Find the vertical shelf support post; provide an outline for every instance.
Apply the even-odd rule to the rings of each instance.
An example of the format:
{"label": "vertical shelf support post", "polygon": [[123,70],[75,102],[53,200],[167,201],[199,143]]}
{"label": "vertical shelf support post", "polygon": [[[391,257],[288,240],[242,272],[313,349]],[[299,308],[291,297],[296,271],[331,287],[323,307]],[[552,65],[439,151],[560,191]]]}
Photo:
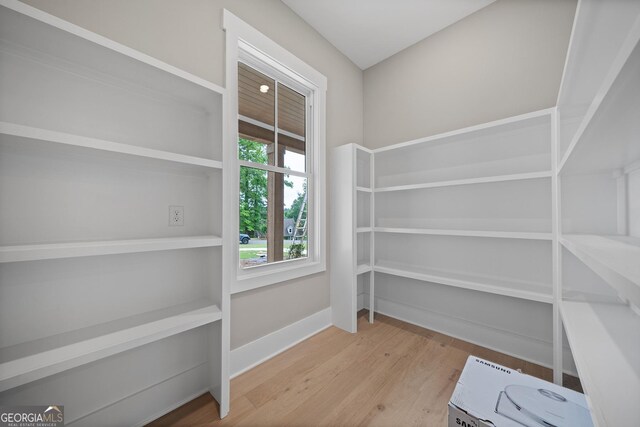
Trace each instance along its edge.
{"label": "vertical shelf support post", "polygon": [[553,379],[556,384],[562,385],[563,363],[563,342],[562,335],[563,331],[562,320],[560,314],[560,304],[562,296],[561,281],[561,251],[559,238],[560,232],[560,189],[559,164],[559,148],[558,139],[559,135],[558,122],[558,112],[556,107],[551,117],[551,151],[552,173],[551,185],[552,203],[552,268],[553,302],[552,307],[553,315],[553,343],[552,347],[553,355]]}
{"label": "vertical shelf support post", "polygon": [[371,229],[370,238],[370,249],[369,253],[371,270],[370,272],[369,293],[369,322],[374,323],[375,295],[375,274],[374,270],[375,258],[375,181],[375,153],[370,151],[369,160],[369,170],[370,174],[369,183],[371,191],[370,196],[370,224]]}

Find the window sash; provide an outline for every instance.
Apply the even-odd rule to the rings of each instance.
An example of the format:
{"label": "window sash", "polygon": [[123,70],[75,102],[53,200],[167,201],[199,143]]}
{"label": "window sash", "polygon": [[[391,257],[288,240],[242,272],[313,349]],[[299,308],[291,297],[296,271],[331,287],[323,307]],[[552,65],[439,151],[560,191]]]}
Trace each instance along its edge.
{"label": "window sash", "polygon": [[286,175],[290,175],[302,177],[309,179],[313,178],[313,174],[308,172],[302,172],[296,171],[286,168],[269,165],[243,160],[238,160],[238,165],[240,166],[263,170],[265,171],[281,173]]}

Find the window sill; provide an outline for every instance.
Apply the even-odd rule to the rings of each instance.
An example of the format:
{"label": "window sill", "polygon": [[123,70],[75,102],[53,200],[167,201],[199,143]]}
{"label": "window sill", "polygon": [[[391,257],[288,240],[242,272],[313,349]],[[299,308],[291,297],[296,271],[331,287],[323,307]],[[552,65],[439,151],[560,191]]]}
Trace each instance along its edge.
{"label": "window sill", "polygon": [[236,283],[232,285],[231,294],[235,294],[255,289],[280,283],[286,281],[326,271],[326,267],[325,263],[318,262],[291,263],[262,267],[246,270],[242,270],[238,273]]}

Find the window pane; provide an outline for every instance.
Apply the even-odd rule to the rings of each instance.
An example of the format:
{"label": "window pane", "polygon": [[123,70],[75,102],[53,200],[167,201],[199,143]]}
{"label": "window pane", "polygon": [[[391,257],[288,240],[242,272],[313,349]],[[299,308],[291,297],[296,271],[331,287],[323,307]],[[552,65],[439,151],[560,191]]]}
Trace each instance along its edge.
{"label": "window pane", "polygon": [[274,165],[275,156],[271,155],[274,149],[275,135],[275,81],[267,76],[242,63],[238,63],[238,99],[239,159],[257,163]]}
{"label": "window pane", "polygon": [[283,166],[296,171],[305,172],[306,168],[306,100],[305,96],[278,82],[278,145],[282,147],[285,151]]}
{"label": "window pane", "polygon": [[267,164],[268,159],[267,146],[263,143],[253,140],[240,137],[238,143],[238,151],[239,159],[253,162],[263,164]]}
{"label": "window pane", "polygon": [[239,209],[239,235],[240,247],[239,251],[240,265],[245,266],[257,265],[266,261],[267,210],[268,177],[266,171],[241,166],[240,170]]}
{"label": "window pane", "polygon": [[307,251],[308,235],[307,231],[306,186],[306,178],[298,177],[241,166],[240,171],[240,188],[239,237],[240,241],[239,250],[240,266],[247,267],[308,256]]}
{"label": "window pane", "polygon": [[292,259],[306,257],[308,256],[308,227],[307,178],[295,176],[289,176],[285,178],[284,207],[285,259]]}

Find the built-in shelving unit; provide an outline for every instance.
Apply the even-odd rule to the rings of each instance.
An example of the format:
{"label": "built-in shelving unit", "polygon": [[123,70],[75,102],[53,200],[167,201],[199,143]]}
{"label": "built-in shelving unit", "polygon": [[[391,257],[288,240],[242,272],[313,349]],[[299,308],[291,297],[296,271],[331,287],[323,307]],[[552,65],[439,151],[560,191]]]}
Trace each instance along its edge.
{"label": "built-in shelving unit", "polygon": [[[546,110],[374,150],[376,164],[374,230],[377,244],[373,271],[385,274],[547,303],[552,301],[551,253],[552,229],[551,204],[552,182],[551,154],[552,144],[552,110]],[[503,239],[518,240],[506,245]]]}
{"label": "built-in shelving unit", "polygon": [[[372,230],[374,190],[372,186],[373,178],[373,155],[370,150],[355,144],[348,144],[334,149],[331,179],[333,199],[338,208],[332,210],[331,238],[335,248],[331,253],[331,305],[337,309],[332,310],[333,324],[350,332],[357,332],[357,310],[362,307],[366,281],[367,290],[373,288],[373,265],[374,239]],[[370,310],[370,321],[373,321],[373,312]]]}
{"label": "built-in shelving unit", "polygon": [[557,171],[560,184],[561,218],[560,241],[562,245],[560,303],[563,323],[582,384],[589,401],[594,423],[600,427],[636,424],[640,415],[640,308],[640,120],[640,3],[623,1],[604,2],[580,0],[576,15],[558,103],[560,142]]}
{"label": "built-in shelving unit", "polygon": [[[346,244],[351,250],[336,254],[332,264],[332,309],[335,325],[354,332],[354,306],[368,308],[371,316],[380,304],[384,313],[460,337],[460,323],[492,342],[502,345],[500,350],[551,365],[551,349],[555,344],[550,321],[540,317],[542,313],[552,316],[555,289],[553,250],[555,224],[552,199],[556,183],[553,165],[555,110],[549,109],[374,150],[370,153],[351,144],[335,149],[333,194],[339,193],[333,223],[340,222],[331,240],[341,247]],[[477,293],[501,296],[492,302],[482,295],[479,306],[464,302],[470,310],[459,314],[457,308],[445,314],[437,306],[449,307],[451,294],[472,302]],[[512,312],[518,318],[507,321],[494,313]],[[418,315],[419,307],[427,300],[432,307]],[[449,331],[441,325],[451,325],[456,331]],[[477,343],[477,335],[466,338]],[[344,324],[334,319],[347,318]],[[435,323],[423,324],[425,318]]]}
{"label": "built-in shelving unit", "polygon": [[[126,411],[129,398],[154,400],[154,408],[174,406],[194,394],[208,389],[220,403],[221,417],[229,410],[229,287],[223,282],[222,205],[223,88],[101,36],[14,0],[0,0],[0,179],[0,269],[0,404],[12,406],[40,400],[42,395],[66,405],[65,421],[70,425],[79,420],[88,425],[111,422],[103,409],[117,403],[118,423],[136,425],[156,414],[157,409]],[[107,373],[114,357],[129,368],[145,375],[128,375],[126,370]],[[105,384],[91,395],[82,395],[86,387],[69,387],[73,384]],[[169,395],[161,389],[170,380],[180,392]],[[182,214],[175,222],[169,214],[177,209]],[[201,344],[183,346],[187,341]]]}

